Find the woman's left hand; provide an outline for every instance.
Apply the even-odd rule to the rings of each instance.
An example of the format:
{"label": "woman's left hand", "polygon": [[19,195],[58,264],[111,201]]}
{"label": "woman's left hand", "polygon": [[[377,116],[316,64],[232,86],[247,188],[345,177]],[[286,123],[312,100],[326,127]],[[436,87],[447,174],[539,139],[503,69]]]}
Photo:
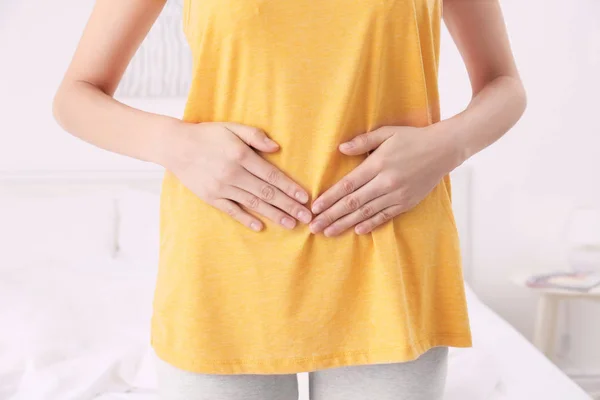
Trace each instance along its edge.
{"label": "woman's left hand", "polygon": [[357,155],[371,152],[361,164],[333,186],[323,193],[313,202],[312,211],[317,215],[309,225],[312,233],[323,231],[326,236],[336,236],[354,225],[356,234],[368,233],[378,226],[417,205],[439,182],[442,178],[457,166],[457,150],[449,135],[439,131],[434,124],[427,127],[385,126],[357,136],[349,142],[343,143],[339,146],[339,150],[346,155]]}

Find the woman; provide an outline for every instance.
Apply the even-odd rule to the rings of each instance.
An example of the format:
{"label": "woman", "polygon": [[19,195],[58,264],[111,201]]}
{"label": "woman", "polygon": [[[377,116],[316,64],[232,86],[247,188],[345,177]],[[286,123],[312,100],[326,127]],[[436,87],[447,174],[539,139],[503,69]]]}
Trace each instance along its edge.
{"label": "woman", "polygon": [[311,399],[440,399],[443,391],[448,347],[471,346],[455,221],[452,213],[449,172],[492,143],[513,126],[525,109],[525,93],[514,63],[498,1],[444,0],[443,17],[467,67],[473,91],[472,101],[462,113],[441,122],[437,82],[442,0],[185,0],[183,14],[184,30],[193,54],[193,80],[182,120],[144,112],[119,103],[112,96],[130,60],[164,5],[164,0],[98,1],[53,103],[55,117],[67,131],[99,147],[166,167],[161,198],[160,263],[155,294],[151,341],[158,358],[159,388],[163,399],[297,399],[296,372],[309,371]]}

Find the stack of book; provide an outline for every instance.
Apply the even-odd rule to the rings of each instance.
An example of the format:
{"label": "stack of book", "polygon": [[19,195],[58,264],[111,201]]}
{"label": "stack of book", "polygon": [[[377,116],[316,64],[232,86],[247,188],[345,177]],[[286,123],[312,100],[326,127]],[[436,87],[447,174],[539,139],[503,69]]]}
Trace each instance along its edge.
{"label": "stack of book", "polygon": [[551,288],[576,291],[581,292],[587,292],[600,285],[600,272],[555,272],[551,273],[530,276],[526,282],[527,286],[535,288]]}

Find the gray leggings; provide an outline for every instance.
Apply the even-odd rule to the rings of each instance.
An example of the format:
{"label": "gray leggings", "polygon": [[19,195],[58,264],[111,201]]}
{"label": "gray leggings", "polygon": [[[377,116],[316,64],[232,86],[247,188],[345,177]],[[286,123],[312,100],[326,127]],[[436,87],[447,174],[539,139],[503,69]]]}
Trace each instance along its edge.
{"label": "gray leggings", "polygon": [[[446,376],[448,351],[448,347],[434,347],[415,360],[402,363],[378,364],[362,365],[325,369],[309,373],[309,396],[311,400],[442,400]],[[178,369],[158,359],[158,384],[160,400],[298,400],[298,382],[296,374],[275,374],[269,375],[247,374],[198,374]]]}

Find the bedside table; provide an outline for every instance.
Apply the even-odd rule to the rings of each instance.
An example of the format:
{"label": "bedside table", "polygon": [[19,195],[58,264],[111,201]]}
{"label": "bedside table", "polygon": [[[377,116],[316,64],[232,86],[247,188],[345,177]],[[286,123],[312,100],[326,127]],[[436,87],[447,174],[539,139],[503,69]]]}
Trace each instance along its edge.
{"label": "bedside table", "polygon": [[533,344],[552,361],[554,354],[554,347],[556,336],[558,307],[561,301],[568,301],[582,299],[596,301],[600,301],[600,285],[587,292],[580,292],[561,289],[549,288],[533,288],[526,285],[526,281],[533,274],[520,274],[513,277],[512,281],[519,286],[523,287],[539,295],[535,326]]}

